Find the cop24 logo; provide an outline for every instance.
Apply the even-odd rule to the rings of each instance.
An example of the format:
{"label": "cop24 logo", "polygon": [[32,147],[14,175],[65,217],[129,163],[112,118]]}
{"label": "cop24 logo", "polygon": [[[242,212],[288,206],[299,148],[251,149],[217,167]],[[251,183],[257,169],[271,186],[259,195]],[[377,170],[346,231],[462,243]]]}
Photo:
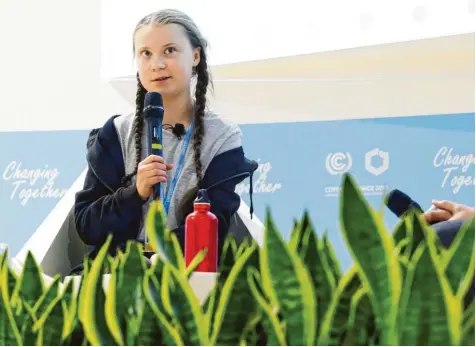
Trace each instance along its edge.
{"label": "cop24 logo", "polygon": [[347,172],[351,169],[352,165],[352,158],[350,153],[336,152],[338,153],[329,153],[326,158],[326,163],[325,161],[327,171],[332,175],[338,175]]}
{"label": "cop24 logo", "polygon": [[389,153],[381,150],[379,148],[375,148],[366,153],[365,158],[365,167],[367,171],[376,176],[377,176],[387,171],[389,167]]}

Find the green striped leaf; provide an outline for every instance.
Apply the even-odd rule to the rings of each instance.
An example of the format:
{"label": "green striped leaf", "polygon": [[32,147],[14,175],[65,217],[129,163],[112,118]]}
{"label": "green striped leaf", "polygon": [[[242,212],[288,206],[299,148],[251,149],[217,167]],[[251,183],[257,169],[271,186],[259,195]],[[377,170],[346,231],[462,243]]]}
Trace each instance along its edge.
{"label": "green striped leaf", "polygon": [[105,310],[105,294],[103,288],[103,267],[110,244],[112,240],[112,235],[109,235],[105,243],[101,248],[92,264],[84,283],[80,294],[79,309],[79,318],[83,327],[85,335],[89,342],[94,345],[115,345],[115,341],[108,328],[106,323]]}
{"label": "green striped leaf", "polygon": [[232,236],[227,236],[225,239],[221,255],[221,260],[218,267],[218,272],[215,285],[203,304],[203,309],[209,322],[209,336],[211,336],[213,332],[213,326],[214,322],[212,318],[215,317],[218,301],[221,295],[225,283],[230,274],[235,263],[235,258],[237,250],[235,241]]}
{"label": "green striped leaf", "polygon": [[260,274],[255,268],[247,268],[247,280],[251,291],[255,299],[262,310],[263,324],[267,337],[267,346],[286,346],[287,344],[284,327],[280,321],[278,315],[279,314],[277,306],[273,306],[266,297],[263,289],[260,285]]}
{"label": "green striped leaf", "polygon": [[0,304],[0,346],[22,346],[23,342],[10,305],[10,293],[8,292],[9,286],[8,287],[9,279],[8,263],[4,257],[0,270],[0,293],[1,297]]}
{"label": "green striped leaf", "polygon": [[160,285],[156,277],[151,276],[148,272],[144,278],[144,294],[146,299],[149,306],[152,310],[156,318],[163,337],[163,344],[171,346],[183,346],[184,343],[176,326],[172,325],[166,317],[163,312],[160,308],[162,305],[162,299],[160,293]]}
{"label": "green striped leaf", "polygon": [[159,254],[163,259],[171,264],[185,274],[185,264],[183,255],[179,244],[176,235],[168,230],[163,206],[160,200],[155,200],[151,202],[146,218],[146,233],[150,244],[155,253]]}
{"label": "green striped leaf", "polygon": [[289,249],[296,253],[300,253],[303,246],[303,241],[304,235],[306,231],[310,226],[310,219],[307,209],[303,216],[301,221],[296,223],[293,228],[290,239],[289,244]]}
{"label": "green striped leaf", "polygon": [[475,346],[475,304],[474,299],[471,304],[466,310],[463,317],[462,322],[462,334],[461,345],[468,346]]}
{"label": "green striped leaf", "polygon": [[377,217],[365,200],[358,186],[347,173],[344,177],[341,199],[341,223],[343,237],[357,266],[359,276],[364,284],[368,289],[370,298],[379,323],[379,328],[382,334],[382,343],[388,345],[398,345],[398,336],[396,332],[397,314],[401,288],[401,271],[398,257],[393,251],[394,247],[392,239],[381,223],[381,218]]}
{"label": "green striped leaf", "polygon": [[66,342],[65,344],[69,344],[73,333],[77,323],[77,306],[78,298],[74,291],[74,282],[70,279],[66,284],[63,292],[62,299],[64,315],[64,322],[62,334],[62,340]]}
{"label": "green striped leaf", "polygon": [[186,269],[186,273],[185,274],[187,278],[190,278],[193,273],[200,264],[205,258],[207,251],[207,249],[203,249],[199,251],[192,260]]}
{"label": "green striped leaf", "polygon": [[345,339],[343,344],[347,346],[364,346],[368,344],[368,340],[370,339],[368,325],[372,318],[372,309],[369,297],[366,289],[361,288],[352,296],[350,306],[349,315],[347,323],[347,330],[345,334]]}
{"label": "green striped leaf", "polygon": [[300,256],[310,274],[314,289],[314,295],[316,299],[316,332],[320,332],[320,327],[331,301],[336,285],[334,276],[328,264],[322,251],[319,250],[319,244],[316,233],[309,219],[306,222],[306,215],[301,223],[306,228],[303,232],[300,242]]}
{"label": "green striped leaf", "polygon": [[248,323],[253,316],[256,310],[255,301],[249,288],[247,281],[247,269],[252,257],[258,257],[258,253],[255,246],[246,250],[237,260],[224,284],[219,300],[214,318],[213,331],[211,341],[211,345],[238,345],[245,329]]}
{"label": "green striped leaf", "polygon": [[[119,301],[123,302],[124,304],[124,300],[128,298],[126,297],[117,296],[118,276],[118,269],[119,264],[117,263],[112,265],[111,271],[111,275],[108,283],[107,292],[105,300],[105,317],[107,326],[109,330],[117,345],[121,346],[125,345],[123,333],[122,329],[123,319],[125,322],[125,316],[123,311],[118,311]],[[130,293],[129,298],[134,296]]]}
{"label": "green striped leaf", "polygon": [[144,293],[144,300],[142,300],[142,308],[139,323],[139,330],[136,337],[135,341],[135,345],[142,346],[151,346],[158,345],[163,341],[162,333],[155,314],[145,297]]}
{"label": "green striped leaf", "polygon": [[475,236],[475,221],[474,217],[469,221],[467,222],[461,227],[444,258],[444,265],[446,269],[446,275],[453,292],[461,296],[466,293],[470,284],[473,279],[474,271]]}
{"label": "green striped leaf", "polygon": [[337,346],[340,345],[342,340],[345,336],[347,320],[349,316],[351,301],[353,296],[361,287],[361,281],[358,275],[357,268],[355,264],[340,280],[337,286],[321,325],[320,333],[317,341],[317,345]]}
{"label": "green striped leaf", "polygon": [[327,237],[327,232],[324,232],[322,240],[319,243],[319,248],[320,252],[323,256],[322,261],[328,264],[329,269],[330,268],[334,278],[335,283],[338,283],[342,276],[342,272],[339,261],[332,246]]}
{"label": "green striped leaf", "polygon": [[402,296],[400,327],[401,335],[400,341],[402,345],[457,345],[460,338],[460,328],[459,324],[460,308],[451,291],[450,286],[443,272],[443,267],[438,262],[436,251],[431,249],[434,245],[422,243],[416,250],[410,262]]}
{"label": "green striped leaf", "polygon": [[62,341],[62,337],[65,321],[65,319],[62,304],[62,296],[59,292],[56,298],[50,303],[43,313],[38,319],[33,326],[33,331],[38,333],[38,337],[35,345],[41,346],[45,345],[47,346],[60,344]]}
{"label": "green striped leaf", "polygon": [[173,296],[171,297],[173,308],[174,306],[173,314],[183,330],[183,340],[186,345],[209,345],[209,341],[207,333],[208,329],[205,318],[201,309],[200,303],[191,286],[187,278],[182,275],[177,269],[170,267],[170,279],[174,284]]}
{"label": "green striped leaf", "polygon": [[19,298],[27,303],[28,305],[33,306],[43,294],[45,290],[45,285],[43,279],[41,275],[41,271],[31,252],[28,251],[22,271],[16,287],[14,292],[12,296],[13,300],[12,300],[15,305],[15,301]]}
{"label": "green striped leaf", "polygon": [[278,305],[280,312],[283,316],[287,331],[286,337],[288,342],[292,345],[313,345],[316,334],[316,313],[315,309],[316,305],[316,300],[314,296],[314,289],[308,272],[298,255],[291,252],[275,226],[268,208],[266,219],[266,228],[264,238],[264,246],[260,253],[260,258],[261,272],[265,291],[274,305]]}

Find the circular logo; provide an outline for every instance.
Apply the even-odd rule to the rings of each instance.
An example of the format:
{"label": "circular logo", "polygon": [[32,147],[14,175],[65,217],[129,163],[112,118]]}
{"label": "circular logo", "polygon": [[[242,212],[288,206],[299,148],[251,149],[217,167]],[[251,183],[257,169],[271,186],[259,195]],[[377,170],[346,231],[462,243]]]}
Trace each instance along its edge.
{"label": "circular logo", "polygon": [[335,153],[329,153],[326,159],[326,166],[327,170],[330,174],[335,175],[342,174],[350,170],[352,166],[352,160],[351,156],[347,151],[346,153],[340,152]]}

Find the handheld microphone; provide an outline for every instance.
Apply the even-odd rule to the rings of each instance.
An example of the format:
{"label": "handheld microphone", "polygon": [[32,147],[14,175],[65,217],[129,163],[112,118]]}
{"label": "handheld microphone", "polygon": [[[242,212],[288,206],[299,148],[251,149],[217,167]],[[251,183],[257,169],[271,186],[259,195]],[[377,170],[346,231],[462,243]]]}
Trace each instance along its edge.
{"label": "handheld microphone", "polygon": [[[156,92],[150,92],[145,95],[143,114],[147,125],[148,137],[148,155],[154,155],[163,156],[162,133],[162,125],[164,112],[162,96]],[[160,193],[161,183],[154,184],[153,195],[154,200],[160,199]]]}
{"label": "handheld microphone", "polygon": [[423,213],[423,210],[420,205],[408,196],[408,195],[397,189],[390,191],[385,202],[386,206],[399,218],[405,214],[412,209],[416,209],[421,213]]}

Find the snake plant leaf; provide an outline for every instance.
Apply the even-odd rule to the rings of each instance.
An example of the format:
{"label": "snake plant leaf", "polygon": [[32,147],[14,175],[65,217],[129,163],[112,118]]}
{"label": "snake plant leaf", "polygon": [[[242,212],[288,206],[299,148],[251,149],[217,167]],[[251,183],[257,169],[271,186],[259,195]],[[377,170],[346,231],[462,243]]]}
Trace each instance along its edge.
{"label": "snake plant leaf", "polygon": [[149,306],[152,310],[156,318],[157,323],[161,331],[163,339],[162,344],[172,346],[183,346],[184,342],[181,337],[177,327],[170,323],[170,319],[167,319],[160,307],[162,307],[162,299],[160,293],[160,284],[157,278],[149,273],[148,272],[144,278],[143,288],[145,297]]}
{"label": "snake plant leaf", "polygon": [[466,292],[474,275],[474,264],[475,242],[475,219],[473,217],[461,227],[444,258],[444,263],[446,270],[446,275],[453,292],[461,295]]}
{"label": "snake plant leaf", "polygon": [[214,318],[213,331],[211,341],[211,345],[237,345],[240,341],[243,331],[252,317],[256,310],[256,304],[248,285],[247,280],[247,270],[250,259],[254,256],[258,257],[256,246],[247,249],[237,260],[224,284],[218,303]]}
{"label": "snake plant leaf", "polygon": [[183,255],[179,244],[176,235],[168,229],[163,205],[160,200],[155,200],[151,202],[146,218],[146,228],[145,230],[150,244],[154,252],[156,253],[165,260],[184,273],[185,271],[185,264]]}
{"label": "snake plant leaf", "polygon": [[190,278],[193,273],[200,264],[205,258],[207,251],[207,249],[203,249],[198,252],[187,267],[186,269],[186,273],[185,274],[187,278]]}
{"label": "snake plant leaf", "polygon": [[[105,317],[107,326],[117,345],[122,346],[126,344],[124,342],[123,329],[125,325],[126,316],[124,310],[119,311],[117,306],[121,307],[119,301],[126,307],[127,303],[123,301],[127,298],[116,295],[118,291],[117,287],[121,284],[118,284],[118,263],[114,263],[111,268],[111,274],[108,285],[105,301]],[[129,293],[129,298],[133,297],[133,293]]]}
{"label": "snake plant leaf", "polygon": [[398,307],[401,289],[401,270],[397,254],[393,252],[394,247],[393,240],[381,223],[381,218],[376,218],[375,213],[365,200],[358,186],[349,175],[344,174],[341,202],[341,217],[342,233],[353,259],[356,263],[359,276],[364,284],[368,289],[374,311],[380,324],[379,328],[382,334],[382,343],[388,345],[398,345],[398,336],[396,330]]}
{"label": "snake plant leaf", "polygon": [[173,296],[171,298],[174,309],[173,314],[183,330],[183,334],[182,337],[186,345],[198,345],[200,346],[209,345],[208,330],[200,304],[200,303],[187,278],[182,275],[177,269],[170,267],[170,279],[174,284]]}
{"label": "snake plant leaf", "polygon": [[317,345],[337,346],[341,344],[341,340],[345,337],[346,327],[350,311],[350,307],[352,298],[359,289],[361,288],[362,284],[357,271],[357,267],[355,264],[340,280],[337,286],[321,325],[320,332],[317,341]]}
{"label": "snake plant leaf", "polygon": [[8,291],[9,285],[8,287],[9,279],[8,263],[4,257],[0,270],[0,293],[1,297],[0,304],[0,345],[5,346],[22,346],[23,344],[22,338],[14,316],[10,302],[10,294]]}
{"label": "snake plant leaf", "polygon": [[409,265],[406,281],[403,289],[401,311],[402,316],[399,322],[401,334],[401,345],[457,345],[460,339],[460,325],[459,320],[460,308],[444,274],[443,269],[438,262],[436,251],[431,243],[422,243],[416,249]]}
{"label": "snake plant leaf", "polygon": [[469,306],[464,313],[462,321],[462,334],[461,345],[468,346],[475,346],[475,304],[474,297],[472,302]]}
{"label": "snake plant leaf", "polygon": [[343,345],[350,346],[362,346],[366,345],[370,337],[369,334],[368,324],[372,317],[372,308],[368,294],[365,288],[360,288],[352,297],[351,299],[349,315],[347,322],[347,326]]}
{"label": "snake plant leaf", "polygon": [[62,341],[62,337],[65,321],[62,304],[62,295],[58,292],[56,297],[48,306],[33,326],[33,331],[38,333],[36,345],[40,346],[47,345],[54,345]]}
{"label": "snake plant leaf", "polygon": [[304,229],[300,234],[299,247],[298,247],[300,256],[310,274],[314,289],[314,294],[316,298],[316,332],[319,332],[322,321],[323,320],[335,289],[335,279],[327,261],[324,260],[325,256],[319,246],[319,243],[316,232],[307,214],[306,213],[301,224]]}
{"label": "snake plant leaf", "polygon": [[262,283],[259,272],[254,268],[247,268],[247,280],[251,291],[262,311],[263,319],[263,324],[267,337],[267,346],[286,346],[287,343],[284,326],[279,319],[279,312],[277,306],[275,306],[268,300],[260,283]]}
{"label": "snake plant leaf", "polygon": [[291,252],[281,235],[277,230],[268,208],[265,225],[266,227],[264,238],[264,245],[260,253],[260,264],[264,290],[271,299],[272,304],[277,305],[285,323],[286,327],[286,337],[288,342],[292,345],[313,345],[316,334],[316,300],[314,294],[314,288],[309,273],[301,260],[297,254]]}
{"label": "snake plant leaf", "polygon": [[334,278],[334,281],[337,285],[342,276],[342,270],[340,266],[340,263],[336,255],[332,245],[329,240],[327,234],[327,230],[323,235],[321,242],[319,242],[319,249],[323,257],[322,261],[327,263],[329,268],[330,268]]}
{"label": "snake plant leaf", "polygon": [[28,251],[22,271],[16,287],[13,293],[12,298],[13,304],[19,297],[29,305],[32,307],[43,294],[45,290],[45,284],[42,277],[40,268],[39,267],[31,252],[32,251]]}
{"label": "snake plant leaf", "polygon": [[154,312],[146,299],[144,294],[143,300],[141,300],[142,307],[140,316],[139,317],[139,329],[134,342],[134,345],[145,346],[151,346],[159,344],[163,338],[161,330]]}
{"label": "snake plant leaf", "polygon": [[106,323],[105,310],[105,294],[103,288],[103,265],[105,261],[108,250],[112,240],[112,235],[109,235],[106,241],[99,251],[90,268],[80,293],[79,317],[83,327],[85,335],[89,342],[95,345],[115,345],[115,341],[108,328]]}
{"label": "snake plant leaf", "polygon": [[74,291],[74,284],[73,280],[69,280],[66,285],[63,291],[62,299],[62,303],[64,318],[64,322],[62,334],[62,340],[71,343],[71,339],[70,338],[73,333],[77,323],[77,297]]}
{"label": "snake plant leaf", "polygon": [[235,240],[230,236],[226,236],[222,250],[220,262],[218,266],[218,272],[215,285],[207,297],[202,306],[202,310],[209,321],[209,336],[212,336],[214,320],[210,318],[215,317],[218,302],[225,283],[230,274],[235,263],[236,252],[237,252]]}
{"label": "snake plant leaf", "polygon": [[302,218],[301,221],[296,223],[293,228],[290,239],[289,244],[289,246],[290,250],[296,253],[300,253],[302,246],[304,234],[309,227],[310,221],[310,219],[309,214],[307,210],[305,210]]}

